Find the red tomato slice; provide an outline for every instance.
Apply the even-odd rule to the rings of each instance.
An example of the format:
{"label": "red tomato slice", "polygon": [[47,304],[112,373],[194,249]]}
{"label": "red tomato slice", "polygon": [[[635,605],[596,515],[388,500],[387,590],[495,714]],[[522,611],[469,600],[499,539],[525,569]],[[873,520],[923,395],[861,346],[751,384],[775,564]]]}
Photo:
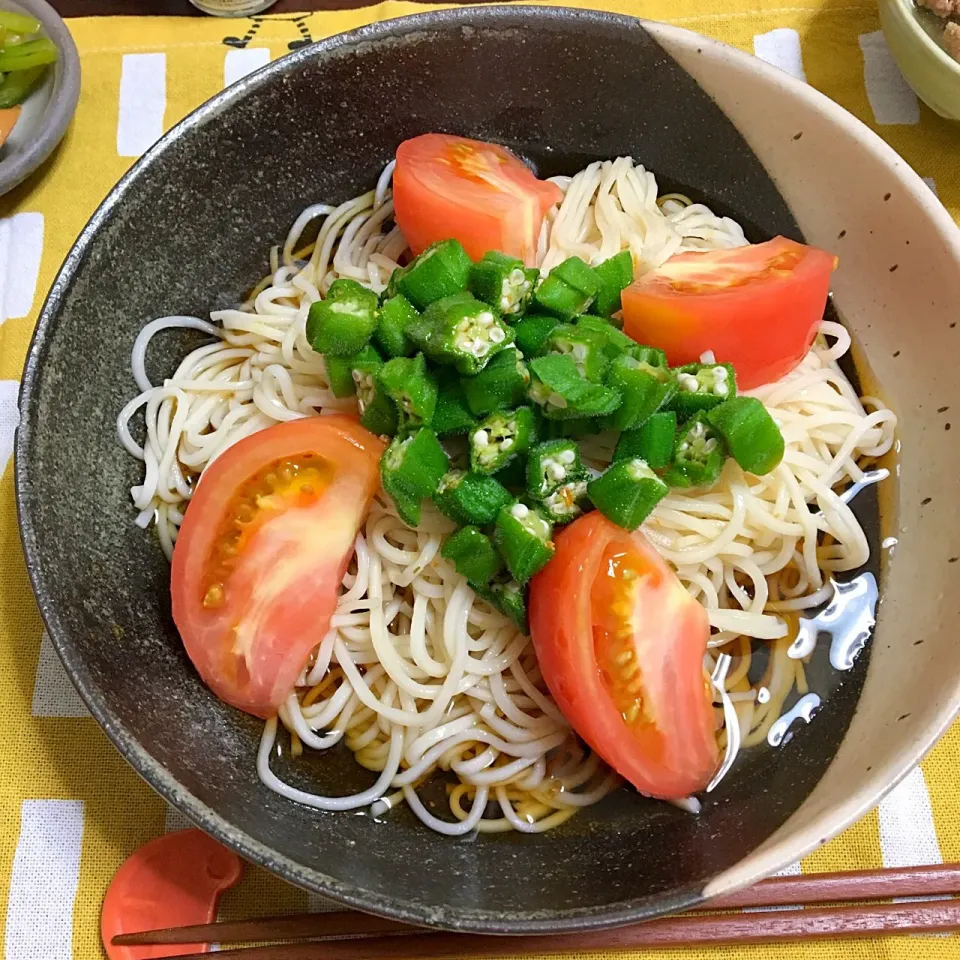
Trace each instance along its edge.
{"label": "red tomato slice", "polygon": [[719,762],[711,692],[702,667],[710,627],[703,607],[687,593],[676,576],[641,533],[625,531],[595,511],[575,521],[557,536],[555,558],[532,581],[530,600],[531,634],[544,680],[573,729],[616,771],[646,795],[667,799],[684,798],[706,787]]}
{"label": "red tomato slice", "polygon": [[524,163],[506,149],[497,145],[443,134],[427,134],[402,142],[397,150],[393,186],[396,221],[413,251],[418,254],[433,242],[451,238],[459,240],[472,258],[478,261],[486,252],[495,250],[523,259],[527,266],[534,266],[539,233],[545,212],[562,198],[562,192],[554,184],[539,180]]}
{"label": "red tomato slice", "polygon": [[810,349],[823,316],[832,272],[838,260],[826,251],[779,237],[765,243],[724,250],[682,253],[669,259],[664,265],[638,279],[622,293],[624,331],[636,341],[666,350],[670,364],[675,366],[698,361],[702,353],[712,349],[718,361],[734,364],[740,389],[747,390],[778,379],[794,368]]}
{"label": "red tomato slice", "polygon": [[292,690],[309,654],[327,632],[358,529],[379,486],[379,458],[383,448],[381,441],[348,416],[321,416],[279,424],[240,440],[206,468],[184,517],[172,556],[171,588],[173,616],[188,653],[205,683],[224,701],[264,719],[274,714]]}

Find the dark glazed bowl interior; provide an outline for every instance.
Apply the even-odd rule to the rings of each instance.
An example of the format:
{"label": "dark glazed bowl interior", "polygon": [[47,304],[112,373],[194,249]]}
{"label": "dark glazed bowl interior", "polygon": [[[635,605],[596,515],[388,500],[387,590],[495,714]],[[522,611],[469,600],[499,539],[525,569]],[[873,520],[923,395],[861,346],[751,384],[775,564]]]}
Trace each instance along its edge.
{"label": "dark glazed bowl interior", "polygon": [[[431,832],[401,809],[379,823],[366,816],[319,812],[284,800],[261,785],[254,770],[260,723],[225,706],[203,687],[185,656],[169,615],[167,564],[154,537],[136,527],[128,492],[140,470],[115,439],[114,418],[136,389],[129,367],[130,347],[145,321],[165,314],[195,314],[235,304],[266,269],[266,254],[306,204],[322,200],[339,202],[369,188],[401,140],[424,131],[446,131],[505,143],[536,165],[542,175],[574,172],[593,159],[630,154],[658,173],[662,190],[680,186],[744,222],[753,240],[780,233],[800,237],[796,222],[758,160],[718,107],[634,19],[543,8],[485,8],[424,15],[381,24],[298,51],[215,98],[174,130],[127,175],[94,217],[70,255],[45,306],[24,377],[17,477],[24,541],[41,608],[55,645],[87,703],[122,753],[155,788],[214,836],[292,881],[361,908],[419,923],[498,932],[580,929],[638,919],[695,903],[705,883],[757,847],[801,804],[830,762],[855,706],[867,664],[864,658],[813,727],[798,732],[787,752],[757,751],[707,801],[699,818],[623,790],[548,834],[450,839]],[[347,753],[332,752],[282,770],[297,785],[328,793],[350,793],[371,781]],[[155,341],[148,366],[155,382],[170,372],[190,341],[170,333]]]}

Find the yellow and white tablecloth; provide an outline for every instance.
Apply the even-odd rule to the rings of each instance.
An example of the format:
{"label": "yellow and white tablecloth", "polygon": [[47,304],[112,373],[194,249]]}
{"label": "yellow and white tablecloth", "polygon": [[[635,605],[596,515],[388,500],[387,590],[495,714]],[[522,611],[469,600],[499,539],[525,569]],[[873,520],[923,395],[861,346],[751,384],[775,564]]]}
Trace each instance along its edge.
{"label": "yellow and white tablecloth", "polygon": [[[125,764],[79,701],[45,635],[28,583],[17,530],[11,456],[20,370],[43,298],[71,244],[98,203],[127,168],[162,132],[227,84],[288,51],[291,41],[322,38],[363,24],[425,9],[422,5],[390,2],[349,11],[274,15],[235,21],[188,18],[85,18],[68,22],[82,59],[83,87],[75,122],[47,168],[0,201],[0,923],[7,960],[94,960],[103,956],[98,933],[99,909],[106,886],[121,862],[140,845],[165,830],[186,825]],[[878,132],[917,170],[956,218],[960,216],[960,126],[950,126],[917,101],[896,68],[883,39],[874,3],[857,0],[602,0],[597,7],[678,24],[747,50],[816,86]],[[796,866],[806,872],[960,861],[960,726],[955,726],[929,758],[867,818]],[[664,951],[644,957],[806,960],[842,956],[858,960],[960,960],[960,935],[792,945]],[[240,886],[226,895],[221,915],[233,917],[308,909],[312,898],[261,870],[250,868]],[[247,43],[242,47],[223,43],[228,36]]]}

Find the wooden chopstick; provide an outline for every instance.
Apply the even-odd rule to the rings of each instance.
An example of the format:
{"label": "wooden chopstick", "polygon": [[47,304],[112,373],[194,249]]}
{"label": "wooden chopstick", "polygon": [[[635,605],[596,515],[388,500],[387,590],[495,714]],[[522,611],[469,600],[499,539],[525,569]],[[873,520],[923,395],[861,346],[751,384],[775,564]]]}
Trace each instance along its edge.
{"label": "wooden chopstick", "polygon": [[[918,896],[942,896],[960,893],[960,863],[899,869],[854,871],[769,878],[743,890],[717,898],[698,908],[711,910],[750,907],[797,906],[809,904]],[[351,911],[257,918],[133,933],[114,937],[113,945],[137,945],[215,942],[228,943],[310,938],[314,940],[343,937],[372,937],[436,933],[399,922]]]}
{"label": "wooden chopstick", "polygon": [[[951,899],[909,903],[890,903],[763,913],[721,914],[668,917],[628,927],[578,934],[498,937],[483,935],[437,933],[319,942],[302,942],[222,951],[216,955],[223,960],[429,960],[448,956],[459,960],[537,954],[663,947],[756,943],[917,933],[946,932],[960,928],[960,901]],[[209,953],[182,955],[176,960],[210,960]]]}

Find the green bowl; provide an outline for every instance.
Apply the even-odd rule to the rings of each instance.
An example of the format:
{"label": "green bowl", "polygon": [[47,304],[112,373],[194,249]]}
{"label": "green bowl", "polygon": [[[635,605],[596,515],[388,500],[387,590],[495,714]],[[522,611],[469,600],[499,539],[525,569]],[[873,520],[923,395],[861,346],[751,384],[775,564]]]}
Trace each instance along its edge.
{"label": "green bowl", "polygon": [[956,121],[960,120],[960,65],[941,44],[943,21],[928,11],[917,8],[913,0],[879,0],[880,21],[889,47],[904,76],[917,95],[934,111],[945,118]]}

